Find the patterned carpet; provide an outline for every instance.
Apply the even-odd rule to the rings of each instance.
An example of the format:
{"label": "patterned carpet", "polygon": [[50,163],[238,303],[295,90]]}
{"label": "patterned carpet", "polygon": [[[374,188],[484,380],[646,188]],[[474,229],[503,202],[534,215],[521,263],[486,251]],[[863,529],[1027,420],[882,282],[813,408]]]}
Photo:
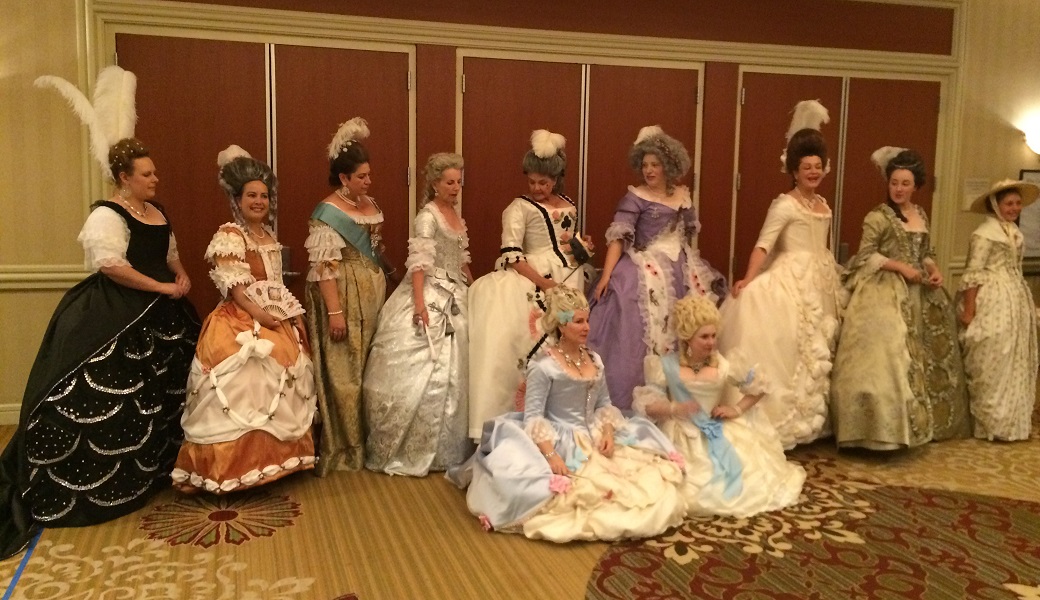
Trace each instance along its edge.
{"label": "patterned carpet", "polygon": [[689,520],[678,528],[651,540],[613,545],[594,568],[585,593],[588,599],[666,599],[692,598],[761,599],[926,599],[995,598],[1040,600],[1040,436],[1025,442],[1005,444],[971,440],[952,441],[899,453],[836,452],[827,441],[794,451],[790,457],[803,464],[809,474],[800,505],[747,519],[713,518]]}

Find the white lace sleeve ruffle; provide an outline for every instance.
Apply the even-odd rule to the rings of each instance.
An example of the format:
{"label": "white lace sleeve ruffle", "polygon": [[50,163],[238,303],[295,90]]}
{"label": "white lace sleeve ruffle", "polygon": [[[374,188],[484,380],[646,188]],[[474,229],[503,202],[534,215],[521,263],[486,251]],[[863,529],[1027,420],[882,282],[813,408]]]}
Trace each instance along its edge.
{"label": "white lace sleeve ruffle", "polygon": [[625,222],[615,221],[606,229],[605,237],[608,244],[616,240],[631,243],[635,238],[635,228],[633,224]]}
{"label": "white lace sleeve ruffle", "polygon": [[238,261],[229,261],[218,263],[208,274],[224,298],[228,296],[229,290],[238,284],[249,285],[255,282],[255,279],[251,273],[249,265],[244,262]]}
{"label": "white lace sleeve ruffle", "polygon": [[743,395],[756,396],[772,393],[773,383],[757,364],[753,363],[749,357],[739,349],[732,349],[726,357],[728,363],[727,376],[728,381],[737,387]]}
{"label": "white lace sleeve ruffle", "polygon": [[307,281],[315,282],[323,280],[336,279],[340,278],[339,263],[342,259],[342,250],[348,245],[339,234],[328,224],[312,222],[309,228],[309,234],[303,245],[308,250],[308,259],[310,266],[307,276]]}
{"label": "white lace sleeve ruffle", "polygon": [[428,272],[434,268],[436,257],[436,240],[429,238],[414,237],[409,239],[409,252],[405,264],[406,269],[409,274],[419,271]]}
{"label": "white lace sleeve ruffle", "polygon": [[608,425],[612,426],[615,432],[619,432],[627,425],[627,421],[618,408],[612,405],[608,405],[600,408],[594,412],[593,417],[592,429],[602,435],[603,428]]}
{"label": "white lace sleeve ruffle", "polygon": [[167,262],[179,261],[179,253],[177,245],[176,238],[172,230],[169,237],[169,244],[167,256]]}
{"label": "white lace sleeve ruffle", "polygon": [[130,234],[128,226],[122,217],[111,209],[103,206],[97,208],[92,211],[85,222],[77,239],[83,246],[87,263],[93,271],[103,267],[131,266],[126,257]]}
{"label": "white lace sleeve ruffle", "polygon": [[525,419],[524,430],[534,443],[537,444],[544,442],[552,442],[554,445],[558,438],[556,431],[545,417],[530,417]]}
{"label": "white lace sleeve ruffle", "polygon": [[217,264],[219,258],[228,258],[232,257],[245,261],[246,245],[245,238],[240,234],[230,230],[226,224],[220,228],[211,240],[205,251],[204,257],[212,264]]}
{"label": "white lace sleeve ruffle", "polygon": [[648,407],[659,402],[670,402],[664,390],[658,386],[654,385],[645,385],[643,386],[637,386],[633,391],[633,400],[631,408],[635,414],[654,420],[647,412]]}

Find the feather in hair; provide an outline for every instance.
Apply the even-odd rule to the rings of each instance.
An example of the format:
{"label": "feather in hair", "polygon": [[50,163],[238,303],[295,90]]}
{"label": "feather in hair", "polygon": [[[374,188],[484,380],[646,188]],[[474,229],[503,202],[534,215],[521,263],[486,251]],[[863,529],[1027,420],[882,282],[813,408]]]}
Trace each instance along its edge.
{"label": "feather in hair", "polygon": [[641,128],[635,140],[634,145],[639,143],[651,137],[663,135],[664,133],[661,127],[657,125],[647,126]]}
{"label": "feather in hair", "polygon": [[239,146],[232,144],[218,154],[217,161],[218,166],[222,167],[233,160],[240,157],[251,158],[251,155],[245,150]]}
{"label": "feather in hair", "polygon": [[906,150],[905,148],[890,146],[884,146],[874,151],[871,156],[871,160],[879,169],[883,175],[889,162],[893,159],[900,153]]}
{"label": "feather in hair", "polygon": [[135,107],[136,75],[117,66],[108,66],[99,73],[95,86],[93,103],[100,127],[106,138],[110,147],[121,139],[133,137],[137,117]]}
{"label": "feather in hair", "polygon": [[41,88],[51,87],[64,97],[83,124],[87,125],[90,136],[90,148],[93,158],[102,166],[102,170],[108,177],[112,177],[108,172],[108,153],[110,146],[98,123],[95,109],[88,98],[77,88],[73,84],[62,78],[55,76],[40,76],[34,82],[35,86]]}
{"label": "feather in hair", "polygon": [[557,154],[559,150],[565,147],[566,139],[560,134],[556,134],[544,129],[540,129],[532,132],[530,140],[532,150],[537,157],[542,158],[548,158]]}
{"label": "feather in hair", "polygon": [[829,114],[827,109],[817,100],[805,100],[800,102],[795,106],[791,122],[785,137],[789,141],[797,131],[808,128],[819,130],[823,123],[829,123]]}
{"label": "feather in hair", "polygon": [[364,139],[368,137],[370,133],[367,122],[363,117],[355,117],[341,124],[328,147],[328,158],[335,159],[344,147],[348,145],[351,141]]}

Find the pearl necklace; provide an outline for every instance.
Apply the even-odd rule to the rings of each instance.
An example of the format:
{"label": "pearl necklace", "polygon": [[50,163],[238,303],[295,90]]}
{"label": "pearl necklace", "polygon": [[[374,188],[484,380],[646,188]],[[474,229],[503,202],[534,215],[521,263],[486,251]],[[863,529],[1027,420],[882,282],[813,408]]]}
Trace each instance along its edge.
{"label": "pearl necklace", "polygon": [[811,211],[814,211],[817,202],[819,197],[817,194],[813,193],[812,197],[808,199],[803,196],[801,190],[796,188],[795,192],[797,200],[806,208]]}
{"label": "pearl necklace", "polygon": [[343,191],[343,188],[337,188],[335,191],[336,195],[346,203],[355,208],[358,208],[358,202],[354,200],[350,199],[346,192]]}
{"label": "pearl necklace", "polygon": [[252,237],[253,236],[256,240],[263,240],[267,238],[268,234],[266,230],[261,226],[260,230],[260,234],[254,233],[247,225],[246,229]]}
{"label": "pearl necklace", "polygon": [[123,204],[135,214],[142,218],[147,218],[146,215],[148,211],[148,206],[146,203],[142,203],[144,209],[143,212],[138,210],[133,206],[124,198],[121,197],[120,199]]}
{"label": "pearl necklace", "polygon": [[555,347],[564,360],[566,364],[570,365],[580,372],[587,363],[588,361],[588,354],[586,348],[583,346],[579,346],[578,355],[578,359],[572,359],[562,348],[558,342]]}

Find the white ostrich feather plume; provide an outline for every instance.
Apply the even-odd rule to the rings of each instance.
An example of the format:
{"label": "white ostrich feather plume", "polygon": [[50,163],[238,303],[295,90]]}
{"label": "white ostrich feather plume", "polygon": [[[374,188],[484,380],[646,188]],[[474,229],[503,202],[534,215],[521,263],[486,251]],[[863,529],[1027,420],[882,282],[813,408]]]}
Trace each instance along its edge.
{"label": "white ostrich feather plume", "polygon": [[532,132],[531,137],[531,147],[534,154],[540,158],[548,158],[557,154],[559,150],[565,147],[566,140],[562,135],[554,133],[544,129],[540,129]]}
{"label": "white ostrich feather plume", "polygon": [[89,129],[91,152],[106,178],[111,179],[108,161],[108,150],[119,140],[133,136],[137,118],[135,105],[136,75],[117,66],[110,66],[102,70],[97,77],[92,103],[79,89],[65,79],[54,76],[41,76],[34,81],[34,86],[42,88],[51,87],[60,93],[69,103],[75,113]]}
{"label": "white ostrich feather plume", "polygon": [[251,158],[251,155],[245,150],[238,145],[232,144],[218,154],[217,161],[218,166],[222,167],[233,160],[242,157]]}
{"label": "white ostrich feather plume", "polygon": [[828,110],[817,100],[805,100],[800,102],[795,106],[791,122],[785,138],[789,141],[795,132],[808,128],[819,130],[822,125],[830,121]]}
{"label": "white ostrich feather plume", "polygon": [[328,147],[328,158],[335,159],[344,147],[354,140],[361,140],[366,138],[371,134],[366,120],[361,117],[355,117],[341,124]]}
{"label": "white ostrich feather plume", "polygon": [[635,140],[634,145],[652,137],[663,135],[664,133],[663,129],[657,125],[650,126],[646,126],[641,128]]}
{"label": "white ostrich feather plume", "polygon": [[884,174],[888,163],[900,153],[906,150],[906,148],[890,146],[884,146],[874,151],[871,156],[872,161],[880,170],[882,174]]}

